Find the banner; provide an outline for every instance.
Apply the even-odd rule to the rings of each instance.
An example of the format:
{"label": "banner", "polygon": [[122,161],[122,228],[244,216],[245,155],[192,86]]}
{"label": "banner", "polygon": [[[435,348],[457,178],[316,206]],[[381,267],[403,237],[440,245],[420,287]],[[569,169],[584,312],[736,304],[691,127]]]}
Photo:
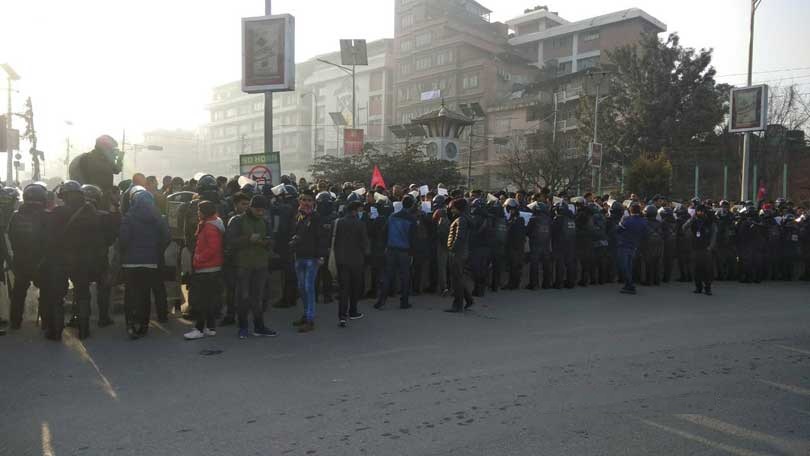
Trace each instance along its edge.
{"label": "banner", "polygon": [[344,156],[358,155],[362,153],[364,142],[364,129],[356,129],[344,128]]}
{"label": "banner", "polygon": [[289,91],[295,89],[295,45],[294,41],[295,33],[295,18],[287,13],[282,15],[242,18],[242,91],[249,93],[260,93],[280,91]]}
{"label": "banner", "polygon": [[281,170],[280,165],[280,152],[273,152],[271,153],[247,154],[239,156],[240,175],[250,179],[255,182],[260,189],[266,185],[273,187],[280,183]]}

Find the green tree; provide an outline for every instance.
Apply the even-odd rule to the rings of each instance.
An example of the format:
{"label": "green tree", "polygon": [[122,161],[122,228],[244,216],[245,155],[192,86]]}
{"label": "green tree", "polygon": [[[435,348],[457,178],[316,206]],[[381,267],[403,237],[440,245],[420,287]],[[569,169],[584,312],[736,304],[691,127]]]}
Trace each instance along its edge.
{"label": "green tree", "polygon": [[[608,89],[606,97],[599,99],[599,141],[605,145],[606,161],[617,163],[629,163],[633,158],[666,150],[671,159],[678,158],[678,154],[699,144],[715,133],[719,125],[723,122],[730,85],[715,83],[715,69],[711,66],[712,50],[687,48],[680,45],[678,34],[670,34],[666,40],[661,40],[655,35],[645,35],[637,45],[622,47],[608,53],[610,64],[602,90]],[[580,141],[584,145],[593,140],[594,96],[582,97],[578,117],[581,135]],[[591,79],[596,83],[600,76]]]}
{"label": "green tree", "polygon": [[665,195],[669,193],[672,173],[672,164],[663,153],[653,157],[641,157],[633,161],[627,173],[626,180],[626,188],[628,192],[636,193],[646,199],[658,194]]}
{"label": "green tree", "polygon": [[313,178],[317,180],[323,179],[333,183],[349,182],[365,182],[369,185],[375,164],[379,167],[388,187],[396,184],[423,184],[434,185],[441,183],[450,186],[458,185],[463,180],[456,163],[451,161],[428,158],[421,148],[419,144],[413,144],[401,152],[390,154],[384,154],[371,147],[366,147],[364,153],[356,156],[340,158],[333,156],[326,156],[318,157],[310,168]]}

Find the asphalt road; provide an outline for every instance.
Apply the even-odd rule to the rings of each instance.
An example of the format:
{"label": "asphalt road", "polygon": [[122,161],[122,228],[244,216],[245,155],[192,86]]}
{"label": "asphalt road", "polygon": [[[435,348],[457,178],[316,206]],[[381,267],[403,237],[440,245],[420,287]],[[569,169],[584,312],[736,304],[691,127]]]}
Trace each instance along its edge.
{"label": "asphalt road", "polygon": [[641,289],[638,296],[620,295],[614,285],[570,291],[503,292],[481,299],[473,311],[461,316],[443,313],[447,299],[417,296],[412,310],[400,311],[392,299],[385,310],[375,311],[368,300],[361,305],[367,316],[342,330],[335,325],[336,305],[319,305],[318,330],[308,335],[295,335],[290,324],[297,311],[272,311],[270,321],[281,334],[277,339],[237,340],[234,327],[222,329],[217,337],[189,343],[181,339],[189,324],[173,318],[140,341],[127,341],[122,323],[97,331],[83,344],[67,333],[62,344],[43,340],[30,322],[24,330],[0,338],[0,455],[665,455],[810,455],[810,283],[716,284],[714,297],[693,295],[687,284]]}

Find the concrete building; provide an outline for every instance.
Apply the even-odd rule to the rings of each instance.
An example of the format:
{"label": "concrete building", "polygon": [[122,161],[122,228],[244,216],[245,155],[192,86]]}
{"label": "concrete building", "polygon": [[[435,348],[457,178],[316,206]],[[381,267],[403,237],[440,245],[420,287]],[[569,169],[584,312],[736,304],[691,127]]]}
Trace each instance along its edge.
{"label": "concrete building", "polygon": [[179,176],[187,179],[191,177],[197,172],[202,171],[198,167],[201,153],[205,147],[205,139],[201,131],[187,130],[178,129],[174,130],[159,129],[144,132],[142,141],[134,144],[128,142],[125,146],[124,171],[123,179],[129,179],[134,172],[139,172],[148,176],[153,175],[159,179],[166,175]]}
{"label": "concrete building", "polygon": [[[490,10],[474,0],[397,0],[395,6],[395,44],[394,53],[396,57],[396,123],[402,124],[431,111],[439,109],[443,100],[450,109],[460,112],[459,104],[477,102],[486,108],[511,94],[513,83],[525,83],[533,79],[538,70],[528,64],[532,61],[517,54],[508,43],[508,30],[506,24],[490,22]],[[487,133],[485,122],[481,121],[465,133],[462,139],[466,145],[471,131],[473,135],[472,153],[474,185],[487,185],[488,157],[485,137]],[[461,149],[459,162],[466,171],[470,150],[469,146]]]}

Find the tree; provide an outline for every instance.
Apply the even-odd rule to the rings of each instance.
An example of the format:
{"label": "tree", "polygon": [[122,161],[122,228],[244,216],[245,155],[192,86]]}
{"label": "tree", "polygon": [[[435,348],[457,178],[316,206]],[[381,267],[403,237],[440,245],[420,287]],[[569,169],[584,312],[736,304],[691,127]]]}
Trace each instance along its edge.
{"label": "tree", "polygon": [[[715,83],[715,69],[711,66],[712,50],[685,48],[679,44],[678,34],[671,34],[664,42],[652,34],[643,36],[638,45],[625,46],[607,53],[614,70],[607,77],[609,89],[607,96],[599,101],[599,142],[605,144],[606,160],[625,163],[643,154],[655,154],[665,150],[671,157],[712,135],[724,119],[730,85]],[[581,135],[580,141],[583,145],[592,140],[594,120],[593,97],[582,97],[578,116]]]}
{"label": "tree", "polygon": [[638,194],[645,198],[649,198],[655,195],[665,195],[669,193],[670,185],[670,181],[672,174],[672,164],[663,154],[659,154],[653,158],[644,157],[640,157],[632,163],[626,177],[626,189],[631,192]]}
{"label": "tree", "polygon": [[356,156],[340,158],[330,155],[318,157],[310,168],[313,178],[317,180],[326,180],[333,183],[352,182],[370,182],[374,165],[379,166],[380,170],[389,186],[399,183],[408,185],[413,183],[434,185],[440,183],[450,186],[458,185],[463,179],[455,162],[430,158],[421,150],[421,144],[412,144],[403,151],[398,153],[388,154],[381,153],[372,147],[365,148],[365,152]]}
{"label": "tree", "polygon": [[499,154],[500,170],[498,176],[524,189],[539,189],[546,186],[554,193],[574,190],[589,173],[590,165],[588,158],[566,156],[564,150],[559,143],[555,142],[551,134],[547,132],[527,133],[523,131],[516,131],[510,140],[509,145]]}

